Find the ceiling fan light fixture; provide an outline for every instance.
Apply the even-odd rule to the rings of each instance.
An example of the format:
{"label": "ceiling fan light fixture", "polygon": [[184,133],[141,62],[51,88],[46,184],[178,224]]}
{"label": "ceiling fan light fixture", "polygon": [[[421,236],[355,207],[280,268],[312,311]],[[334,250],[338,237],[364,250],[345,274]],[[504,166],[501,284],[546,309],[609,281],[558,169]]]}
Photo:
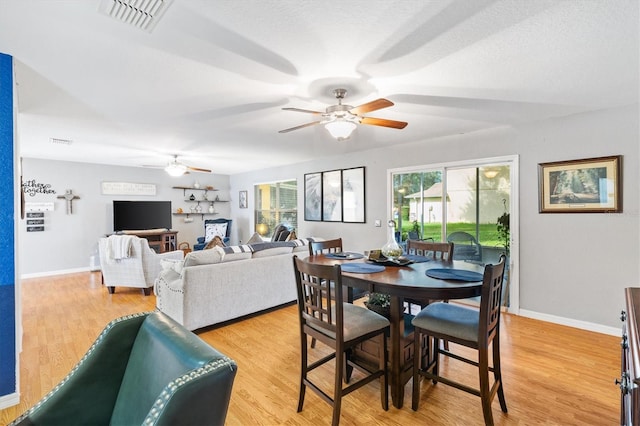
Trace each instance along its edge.
{"label": "ceiling fan light fixture", "polygon": [[187,167],[185,165],[175,162],[174,162],[167,165],[164,170],[171,176],[173,177],[177,177],[181,176],[187,171]]}
{"label": "ceiling fan light fixture", "polygon": [[354,122],[342,118],[338,118],[325,124],[325,127],[332,137],[333,137],[339,141],[345,140],[349,138],[357,126]]}

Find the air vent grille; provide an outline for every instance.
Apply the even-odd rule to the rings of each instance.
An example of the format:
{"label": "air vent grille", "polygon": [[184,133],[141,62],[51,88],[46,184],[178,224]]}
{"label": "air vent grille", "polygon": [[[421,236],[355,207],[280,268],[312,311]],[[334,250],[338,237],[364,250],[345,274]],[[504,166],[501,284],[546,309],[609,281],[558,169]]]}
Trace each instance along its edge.
{"label": "air vent grille", "polygon": [[173,0],[102,0],[100,7],[100,11],[105,14],[124,23],[149,32],[153,29],[161,17]]}

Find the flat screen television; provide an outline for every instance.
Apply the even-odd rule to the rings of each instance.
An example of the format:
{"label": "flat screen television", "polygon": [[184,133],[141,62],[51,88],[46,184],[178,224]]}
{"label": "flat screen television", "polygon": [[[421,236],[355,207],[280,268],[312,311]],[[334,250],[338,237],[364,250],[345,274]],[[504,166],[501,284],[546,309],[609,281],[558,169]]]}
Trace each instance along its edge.
{"label": "flat screen television", "polygon": [[172,225],[171,201],[123,201],[113,200],[113,220],[114,232],[133,230],[139,230],[158,229],[162,228],[171,229]]}

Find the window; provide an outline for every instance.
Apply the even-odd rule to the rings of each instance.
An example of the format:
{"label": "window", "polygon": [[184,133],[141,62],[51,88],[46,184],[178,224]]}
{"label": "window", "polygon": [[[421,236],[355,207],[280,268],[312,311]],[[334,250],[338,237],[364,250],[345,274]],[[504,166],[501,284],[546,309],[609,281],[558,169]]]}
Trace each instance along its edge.
{"label": "window", "polygon": [[297,180],[288,180],[279,182],[258,184],[254,186],[255,192],[255,206],[254,229],[263,237],[269,238],[277,225],[283,223],[297,229]]}

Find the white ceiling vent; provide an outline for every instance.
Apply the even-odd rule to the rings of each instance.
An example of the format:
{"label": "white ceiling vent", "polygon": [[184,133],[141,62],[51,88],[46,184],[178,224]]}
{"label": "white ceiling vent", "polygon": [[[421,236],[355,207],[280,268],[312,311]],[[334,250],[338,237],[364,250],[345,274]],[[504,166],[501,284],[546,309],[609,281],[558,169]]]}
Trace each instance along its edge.
{"label": "white ceiling vent", "polygon": [[50,138],[50,142],[54,144],[69,145],[73,144],[72,143],[72,140],[66,139],[54,138]]}
{"label": "white ceiling vent", "polygon": [[173,0],[102,0],[99,9],[103,13],[126,24],[130,25],[149,32],[153,29]]}

